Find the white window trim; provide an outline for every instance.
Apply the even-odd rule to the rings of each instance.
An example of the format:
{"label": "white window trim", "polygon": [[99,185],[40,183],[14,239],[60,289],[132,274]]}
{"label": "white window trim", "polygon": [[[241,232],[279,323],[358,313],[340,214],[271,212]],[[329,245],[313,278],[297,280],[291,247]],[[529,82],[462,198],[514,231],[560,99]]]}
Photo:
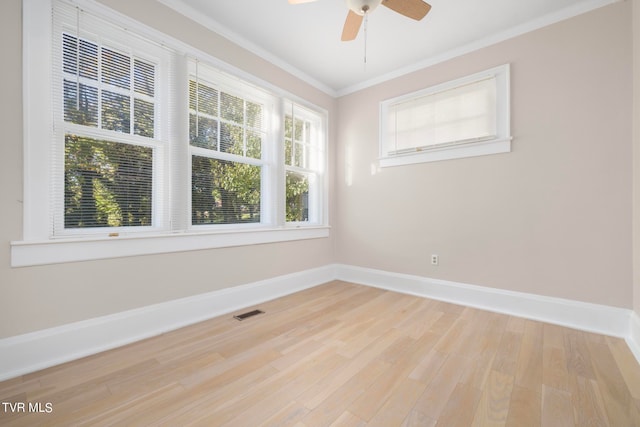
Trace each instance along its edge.
{"label": "white window trim", "polygon": [[66,239],[62,241],[49,240],[29,242],[23,241],[11,243],[11,267],[20,267],[80,261],[85,261],[143,255],[147,255],[250,245],[322,238],[329,237],[330,227],[326,226],[316,227],[257,229],[240,231],[178,234],[151,235],[147,236],[126,236],[85,239]]}
{"label": "white window trim", "polygon": [[[309,182],[309,217],[308,221],[285,221],[288,226],[317,226],[323,223],[326,212],[317,208],[323,206],[322,200],[326,198],[325,187],[321,177],[325,175],[326,167],[326,147],[317,146],[308,140],[306,143],[310,150],[324,153],[325,155],[318,158],[319,162],[307,167],[294,166],[283,161],[281,163],[284,168],[283,178],[286,179],[286,173],[291,172],[314,176],[319,182]],[[293,101],[289,99],[284,101],[287,105],[287,110],[283,116],[289,115],[288,107],[297,108],[298,112],[298,117],[301,116],[305,120],[315,124],[312,139],[326,140],[323,135],[325,127],[323,117]],[[291,141],[293,154],[294,139],[292,135]]]}
{"label": "white window trim", "polygon": [[[124,233],[115,236],[51,239],[50,158],[52,153],[42,149],[41,141],[49,141],[53,123],[51,108],[51,56],[41,52],[51,52],[51,1],[35,0],[23,0],[23,132],[24,165],[23,240],[11,242],[11,267],[18,267],[186,251],[322,238],[329,237],[328,178],[326,173],[322,173],[323,186],[322,224],[275,224],[259,227],[197,231],[186,228],[178,232],[128,235]],[[139,35],[160,41],[187,55],[200,57],[225,72],[273,93],[278,97],[291,99],[323,115],[323,130],[325,145],[327,140],[327,111],[252,75],[236,68],[171,37],[111,10],[107,7],[87,0],[72,0],[75,4],[104,16],[111,20],[140,30]],[[185,69],[178,74],[187,75]],[[30,123],[40,123],[36,127]]]}
{"label": "white window trim", "polygon": [[[261,205],[260,213],[261,219],[260,223],[237,224],[194,224],[189,216],[187,230],[198,232],[215,231],[228,229],[245,230],[278,226],[277,220],[278,216],[274,212],[277,208],[275,199],[277,192],[274,183],[274,177],[277,173],[278,163],[275,153],[277,151],[279,130],[272,128],[273,123],[268,118],[281,112],[277,109],[279,103],[278,98],[261,88],[255,88],[251,85],[233,78],[206,64],[192,57],[188,62],[189,73],[188,80],[192,79],[198,74],[199,83],[212,87],[221,92],[227,93],[262,105],[267,118],[265,126],[265,137],[262,147],[262,158],[255,158],[227,153],[223,151],[214,150],[190,145],[188,149],[189,154],[188,165],[188,170],[192,171],[192,162],[193,156],[259,166],[262,172],[261,181],[261,198],[271,200],[268,206]],[[191,189],[189,185],[188,207],[187,212],[192,212],[192,207]]]}
{"label": "white window trim", "polygon": [[[379,131],[380,153],[379,162],[381,167],[388,167],[461,158],[511,152],[510,115],[510,64],[505,64],[490,69],[424,89],[382,101],[380,105],[380,127]],[[389,109],[395,104],[426,96],[458,87],[494,76],[496,77],[497,89],[497,137],[478,140],[465,141],[420,148],[411,151],[389,155],[385,149],[388,132],[387,128]]]}
{"label": "white window trim", "polygon": [[[23,0],[23,134],[24,162],[23,239],[27,241],[49,235],[50,203],[50,192],[49,185],[50,167],[49,160],[53,152],[39,149],[39,141],[50,140],[50,133],[53,126],[53,120],[50,112],[51,100],[51,54],[51,31],[52,27],[50,11],[50,7],[36,0]],[[41,123],[41,126],[31,126],[30,123]]]}
{"label": "white window trim", "polygon": [[[154,122],[154,136],[150,138],[137,135],[133,133],[117,133],[98,126],[85,126],[63,120],[64,109],[53,106],[51,110],[54,123],[60,123],[56,130],[56,151],[52,151],[51,156],[56,157],[55,164],[60,164],[64,162],[65,135],[70,134],[135,146],[145,146],[153,149],[153,185],[152,224],[144,226],[122,227],[72,228],[68,229],[64,228],[64,203],[55,204],[64,197],[64,189],[62,185],[51,184],[49,193],[54,196],[53,205],[54,226],[52,231],[55,239],[81,237],[97,237],[112,233],[119,234],[152,232],[159,233],[168,233],[171,217],[168,193],[170,189],[166,174],[157,172],[169,170],[168,153],[170,135],[176,132],[168,124],[176,122],[169,119],[169,113],[172,109],[170,105],[169,86],[165,85],[157,89],[152,99],[157,113]],[[136,37],[133,44],[125,34],[109,35],[106,47],[130,55],[129,50],[136,52],[132,57],[153,63],[156,70],[155,78],[159,81],[168,81],[171,53],[155,43]],[[105,35],[96,29],[104,25],[103,20],[98,17],[98,22],[92,17],[88,17],[90,23],[83,27],[80,34],[72,34],[79,30],[68,26],[68,22],[58,22],[59,27],[54,29],[53,34],[66,33],[81,39],[93,39],[96,44],[104,47]],[[101,91],[106,90],[117,93],[127,93],[128,91],[105,83],[97,79],[93,81],[87,79],[86,84]],[[53,181],[62,181],[64,177],[64,170],[57,170],[58,176],[54,171]],[[58,96],[63,97],[63,85],[55,89],[60,93],[54,95],[54,101]],[[50,66],[55,67],[62,66],[62,59],[58,65],[54,58]],[[69,78],[62,73],[59,77],[68,82]],[[50,83],[55,86],[55,80]]]}

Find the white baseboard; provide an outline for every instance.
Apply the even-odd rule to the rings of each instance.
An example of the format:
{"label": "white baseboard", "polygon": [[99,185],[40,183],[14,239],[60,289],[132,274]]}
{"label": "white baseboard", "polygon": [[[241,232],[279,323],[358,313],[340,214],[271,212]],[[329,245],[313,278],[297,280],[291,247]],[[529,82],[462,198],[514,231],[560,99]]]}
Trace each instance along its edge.
{"label": "white baseboard", "polygon": [[336,265],[336,277],[342,280],[453,303],[477,308],[560,325],[576,329],[618,337],[627,338],[630,333],[629,329],[631,310],[570,300],[504,290],[417,276],[346,265]]}
{"label": "white baseboard", "polygon": [[254,305],[334,280],[335,270],[331,264],[323,267],[317,268],[199,295],[166,302],[97,318],[77,322],[0,340],[0,381],[8,379],[114,348],[218,316],[229,313]]}
{"label": "white baseboard", "polygon": [[637,361],[640,363],[640,317],[638,313],[632,312],[629,319],[629,333],[626,339],[627,344],[631,351],[634,355]]}
{"label": "white baseboard", "polygon": [[325,266],[248,284],[87,320],[0,340],[0,381],[15,377],[120,346],[241,309],[331,281],[335,279],[512,315],[602,334],[624,338],[640,364],[640,317],[630,310],[607,306],[504,290],[340,264],[331,264]]}

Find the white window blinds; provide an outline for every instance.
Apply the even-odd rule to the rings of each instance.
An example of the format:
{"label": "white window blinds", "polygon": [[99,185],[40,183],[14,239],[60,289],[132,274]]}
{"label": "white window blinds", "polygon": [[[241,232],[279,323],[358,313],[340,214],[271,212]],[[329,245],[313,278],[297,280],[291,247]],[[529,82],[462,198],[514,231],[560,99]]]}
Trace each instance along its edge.
{"label": "white window blinds", "polygon": [[510,152],[511,147],[510,124],[510,68],[508,63],[507,64],[380,102],[380,165],[384,167]]}
{"label": "white window blinds", "polygon": [[266,145],[269,104],[270,95],[251,87],[229,79],[221,73],[196,61],[191,61],[189,81],[189,138],[191,157],[191,225],[199,227],[208,225],[264,223],[269,214],[269,201],[264,200],[268,192],[269,179],[265,179],[265,168],[268,163],[272,147]]}
{"label": "white window blinds", "polygon": [[492,77],[407,101],[392,105],[389,109],[389,134],[390,148],[389,153],[399,153],[418,148],[486,139],[496,137],[496,78]]}
{"label": "white window blinds", "polygon": [[[117,233],[124,230],[163,228],[164,205],[160,202],[164,169],[163,158],[166,143],[161,139],[160,114],[157,86],[161,49],[73,6],[61,3],[54,9],[56,15],[53,39],[52,86],[54,129],[54,154],[52,187],[54,220],[53,235]],[[159,56],[153,57],[149,52],[159,52]]]}

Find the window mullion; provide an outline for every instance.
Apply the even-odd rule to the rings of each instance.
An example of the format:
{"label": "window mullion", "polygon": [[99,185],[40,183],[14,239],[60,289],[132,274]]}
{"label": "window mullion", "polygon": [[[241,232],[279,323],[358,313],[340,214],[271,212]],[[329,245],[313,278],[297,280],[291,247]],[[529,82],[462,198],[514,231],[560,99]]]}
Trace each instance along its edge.
{"label": "window mullion", "polygon": [[270,141],[271,150],[273,158],[272,165],[273,170],[272,179],[272,190],[273,194],[271,210],[274,216],[274,223],[279,226],[284,226],[286,221],[285,214],[286,184],[285,175],[286,177],[285,164],[285,127],[284,122],[286,101],[280,98],[279,102],[275,103],[268,122],[271,126],[270,138],[275,139]]}
{"label": "window mullion", "polygon": [[168,206],[170,230],[174,232],[186,230],[189,226],[191,175],[191,147],[189,141],[189,85],[188,60],[186,56],[174,54],[172,64],[169,73],[169,87],[167,91],[168,106],[169,138],[170,144],[168,148],[169,153],[167,162],[168,170],[169,191],[170,197],[165,202]]}

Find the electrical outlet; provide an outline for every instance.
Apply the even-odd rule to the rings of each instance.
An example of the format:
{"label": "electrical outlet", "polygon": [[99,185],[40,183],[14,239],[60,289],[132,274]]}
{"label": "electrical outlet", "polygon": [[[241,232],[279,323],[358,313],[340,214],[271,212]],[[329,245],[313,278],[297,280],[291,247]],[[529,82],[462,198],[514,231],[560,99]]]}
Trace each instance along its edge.
{"label": "electrical outlet", "polygon": [[439,265],[439,256],[436,254],[432,254],[431,257],[431,264],[436,266]]}

